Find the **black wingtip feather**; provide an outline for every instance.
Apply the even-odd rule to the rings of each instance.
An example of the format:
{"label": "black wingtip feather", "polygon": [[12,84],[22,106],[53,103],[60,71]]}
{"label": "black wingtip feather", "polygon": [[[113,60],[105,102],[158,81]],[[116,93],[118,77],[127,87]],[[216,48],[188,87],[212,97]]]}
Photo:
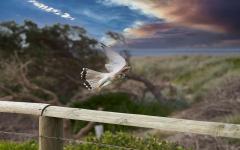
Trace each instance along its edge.
{"label": "black wingtip feather", "polygon": [[92,88],[88,81],[86,79],[87,72],[87,68],[83,68],[81,72],[81,76],[80,76],[83,81],[83,85],[89,90],[93,89]]}
{"label": "black wingtip feather", "polygon": [[86,80],[87,68],[83,68],[81,72],[81,78],[82,80]]}
{"label": "black wingtip feather", "polygon": [[92,88],[90,84],[86,81],[85,80],[83,84],[88,90],[92,90]]}

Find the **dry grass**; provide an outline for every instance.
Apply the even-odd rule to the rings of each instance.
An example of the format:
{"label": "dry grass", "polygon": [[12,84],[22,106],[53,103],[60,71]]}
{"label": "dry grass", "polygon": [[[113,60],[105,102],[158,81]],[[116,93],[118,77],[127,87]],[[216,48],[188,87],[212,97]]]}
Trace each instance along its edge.
{"label": "dry grass", "polygon": [[174,56],[168,57],[148,57],[132,58],[133,71],[139,74],[144,76],[157,84],[161,81],[169,82],[177,87],[185,97],[189,103],[197,101],[202,97],[204,93],[210,89],[218,85],[223,80],[226,78],[236,75],[236,76],[240,74],[240,56]]}
{"label": "dry grass", "polygon": [[[192,64],[188,64],[184,69],[177,74],[169,81],[174,83],[181,88],[186,97],[190,95],[194,103],[188,109],[172,114],[173,117],[190,119],[195,120],[216,121],[221,122],[240,123],[240,73],[240,64],[240,58],[236,56],[232,57],[228,56],[220,57],[206,57],[206,59],[201,58],[201,62],[191,58],[187,58],[190,63],[189,60],[193,61]],[[159,131],[154,130],[150,130],[145,132],[144,134],[152,134],[163,138],[168,140],[172,142],[176,142],[186,147],[198,150],[202,149],[207,150],[235,150],[240,149],[240,141],[235,139],[227,138],[220,138],[202,135],[191,134],[185,133],[171,133],[171,134]],[[161,67],[157,66],[155,67],[157,70],[161,70]],[[151,80],[157,80],[157,76],[156,78]],[[166,57],[164,61],[167,61]],[[178,62],[182,64],[182,61]],[[177,66],[181,66],[179,63]],[[177,75],[181,74],[181,76]]]}

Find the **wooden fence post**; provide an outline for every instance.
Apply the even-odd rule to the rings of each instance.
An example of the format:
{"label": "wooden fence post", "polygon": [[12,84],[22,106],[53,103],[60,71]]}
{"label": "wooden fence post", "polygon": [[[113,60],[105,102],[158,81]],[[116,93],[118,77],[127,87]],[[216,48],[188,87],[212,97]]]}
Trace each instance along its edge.
{"label": "wooden fence post", "polygon": [[[39,119],[39,150],[63,150],[63,139],[62,141],[63,135],[63,119],[50,117],[46,117],[40,116]],[[54,137],[56,138],[53,138]]]}

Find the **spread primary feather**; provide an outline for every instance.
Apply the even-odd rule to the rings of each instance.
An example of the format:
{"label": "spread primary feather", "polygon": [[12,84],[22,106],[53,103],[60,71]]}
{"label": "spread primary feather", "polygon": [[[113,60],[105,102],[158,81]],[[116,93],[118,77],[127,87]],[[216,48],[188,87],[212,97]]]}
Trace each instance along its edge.
{"label": "spread primary feather", "polygon": [[106,73],[98,72],[84,67],[81,73],[81,78],[84,82],[83,84],[90,90],[95,90],[93,89],[101,88],[111,83],[115,79],[117,74],[121,72],[126,65],[127,64],[124,58],[116,52],[106,48],[105,53],[108,58],[109,61],[106,65],[105,63],[105,68],[106,68],[108,72]]}

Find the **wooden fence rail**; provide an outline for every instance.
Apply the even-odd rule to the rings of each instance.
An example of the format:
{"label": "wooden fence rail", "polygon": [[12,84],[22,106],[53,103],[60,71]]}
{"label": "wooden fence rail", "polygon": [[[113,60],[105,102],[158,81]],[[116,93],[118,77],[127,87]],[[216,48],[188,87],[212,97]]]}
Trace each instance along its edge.
{"label": "wooden fence rail", "polygon": [[50,149],[62,150],[64,145],[60,143],[53,140],[45,140],[44,136],[50,136],[55,137],[62,138],[63,134],[62,119],[69,119],[105,123],[123,125],[158,129],[168,131],[172,131],[193,133],[209,135],[214,136],[229,137],[234,138],[240,138],[240,125],[214,122],[197,121],[191,120],[162,117],[141,115],[111,112],[91,110],[84,109],[53,106],[47,104],[33,103],[18,102],[0,101],[0,112],[11,113],[26,114],[35,115],[40,117],[39,126],[39,149],[42,150],[52,150]]}

